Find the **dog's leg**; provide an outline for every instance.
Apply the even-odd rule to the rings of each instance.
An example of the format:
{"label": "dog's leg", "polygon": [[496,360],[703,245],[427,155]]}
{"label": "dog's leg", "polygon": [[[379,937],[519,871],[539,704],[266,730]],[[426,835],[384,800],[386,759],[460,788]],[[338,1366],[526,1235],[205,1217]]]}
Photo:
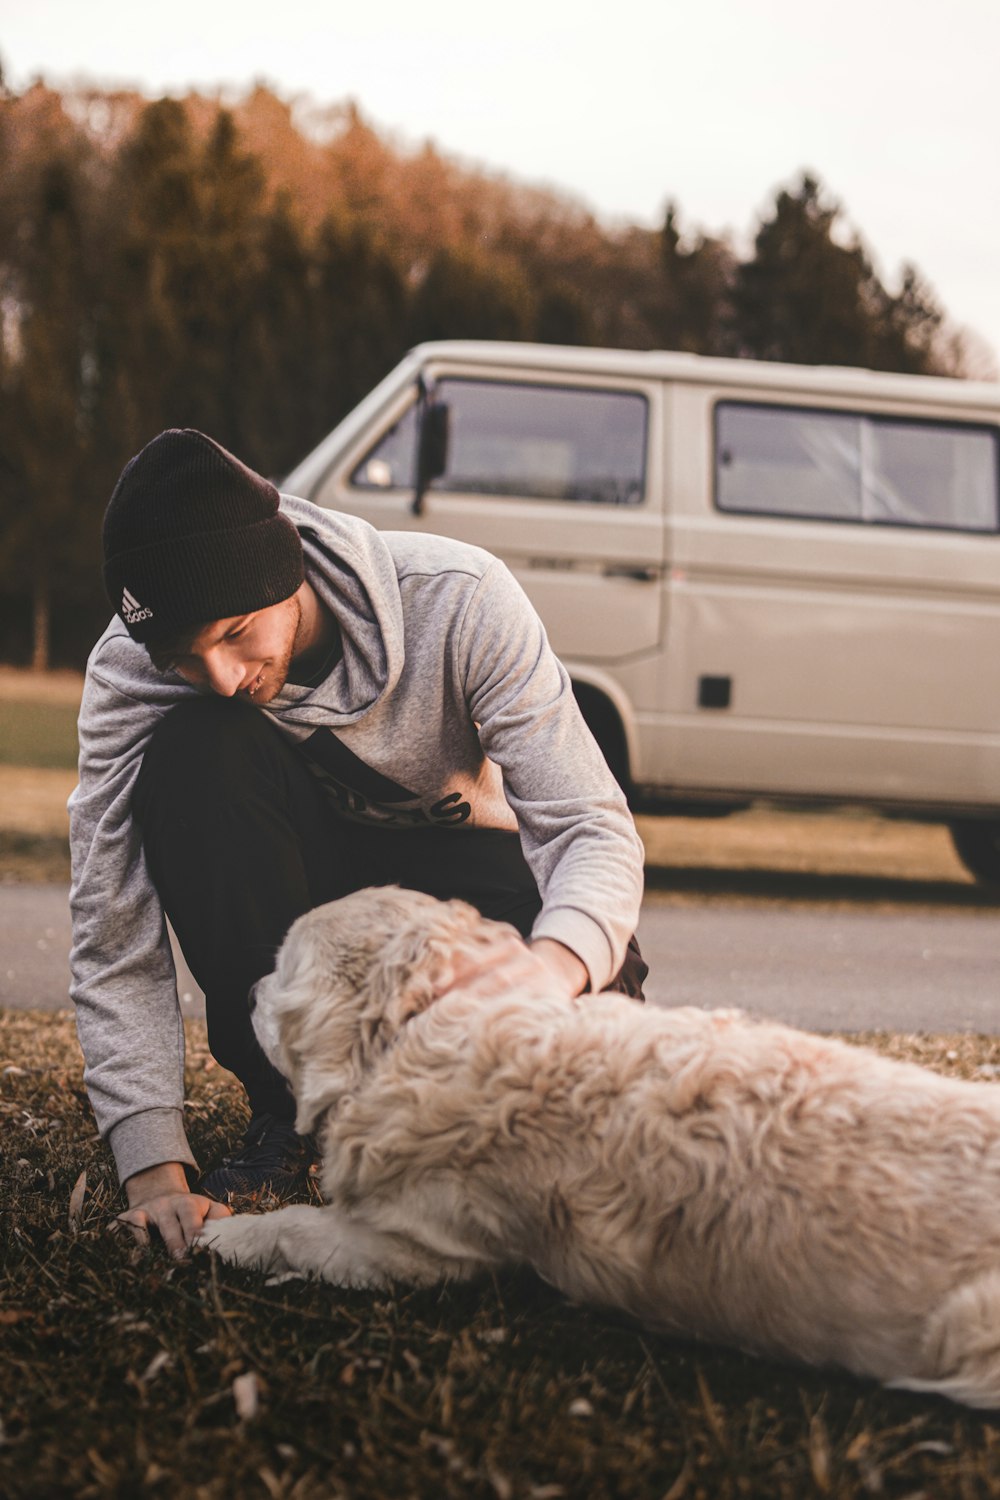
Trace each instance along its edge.
{"label": "dog's leg", "polygon": [[285,1251],[293,1241],[307,1246],[317,1237],[312,1228],[312,1220],[324,1212],[320,1208],[297,1204],[265,1214],[242,1214],[206,1221],[196,1241],[196,1246],[207,1247],[232,1264],[274,1271],[307,1270],[307,1266],[291,1261]]}
{"label": "dog's leg", "polygon": [[339,1286],[385,1288],[397,1280],[417,1285],[432,1285],[448,1276],[463,1273],[457,1263],[436,1256],[406,1238],[377,1231],[330,1208],[299,1205],[260,1215],[246,1214],[206,1222],[197,1242],[234,1264],[270,1271],[317,1275]]}
{"label": "dog's leg", "polygon": [[926,1374],[916,1378],[901,1377],[888,1383],[894,1387],[928,1393],[937,1393],[971,1406],[989,1409],[1000,1409],[1000,1274],[999,1270],[985,1273],[958,1287],[929,1319],[920,1364]]}

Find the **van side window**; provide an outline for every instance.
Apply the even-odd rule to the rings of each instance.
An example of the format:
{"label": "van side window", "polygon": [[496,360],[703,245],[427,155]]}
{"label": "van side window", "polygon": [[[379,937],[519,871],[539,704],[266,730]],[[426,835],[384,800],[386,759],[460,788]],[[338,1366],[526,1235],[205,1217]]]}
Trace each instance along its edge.
{"label": "van side window", "polygon": [[1000,472],[1000,431],[989,427],[720,401],[716,409],[716,503],[721,510],[766,515],[850,521],[981,532],[998,531],[998,476]]}
{"label": "van side window", "polygon": [[[619,505],[636,505],[644,499],[647,416],[647,401],[640,393],[443,377],[435,386],[435,397],[450,408],[449,451],[447,471],[429,487],[436,491]],[[410,486],[413,481],[416,409],[413,405],[362,459],[350,479],[354,487],[371,490]]]}

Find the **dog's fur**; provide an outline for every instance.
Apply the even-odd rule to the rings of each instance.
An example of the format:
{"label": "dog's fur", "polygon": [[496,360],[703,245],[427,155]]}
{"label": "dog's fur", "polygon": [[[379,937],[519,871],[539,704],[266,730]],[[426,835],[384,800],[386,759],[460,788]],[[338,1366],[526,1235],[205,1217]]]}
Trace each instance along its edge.
{"label": "dog's fur", "polygon": [[471,907],[389,887],[360,893],[310,912],[293,925],[273,973],[257,986],[254,1025],[263,1048],[294,1088],[299,1131],[322,1133],[324,1205],[207,1222],[202,1239],[232,1262],[320,1275],[340,1285],[383,1286],[395,1278],[421,1284],[523,1262],[571,1297],[621,1308],[652,1327],[847,1370],[979,1406],[1000,1407],[1000,1087],[953,1081],[865,1050],[724,1011],[643,1007],[612,993],[567,1000],[524,989],[488,1001],[453,990],[434,1002],[456,958],[496,932]]}

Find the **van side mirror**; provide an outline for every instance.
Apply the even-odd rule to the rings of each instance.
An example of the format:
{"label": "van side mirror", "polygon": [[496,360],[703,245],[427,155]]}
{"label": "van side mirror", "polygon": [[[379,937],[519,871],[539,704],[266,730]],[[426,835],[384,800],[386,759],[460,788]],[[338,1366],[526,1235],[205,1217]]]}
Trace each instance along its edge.
{"label": "van side mirror", "polygon": [[413,514],[422,515],[424,494],[430,483],[444,474],[447,468],[449,440],[450,410],[447,402],[428,400],[422,407],[417,446],[417,470],[412,508]]}

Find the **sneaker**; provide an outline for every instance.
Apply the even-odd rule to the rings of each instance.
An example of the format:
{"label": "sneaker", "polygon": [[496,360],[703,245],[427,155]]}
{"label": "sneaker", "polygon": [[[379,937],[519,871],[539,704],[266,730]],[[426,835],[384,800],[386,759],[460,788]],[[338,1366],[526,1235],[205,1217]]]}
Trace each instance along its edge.
{"label": "sneaker", "polygon": [[262,1112],[251,1117],[241,1148],[201,1179],[197,1191],[224,1203],[233,1196],[256,1198],[268,1193],[277,1198],[285,1198],[305,1187],[310,1167],[316,1157],[313,1138],[298,1136],[291,1121],[280,1119],[269,1113]]}

